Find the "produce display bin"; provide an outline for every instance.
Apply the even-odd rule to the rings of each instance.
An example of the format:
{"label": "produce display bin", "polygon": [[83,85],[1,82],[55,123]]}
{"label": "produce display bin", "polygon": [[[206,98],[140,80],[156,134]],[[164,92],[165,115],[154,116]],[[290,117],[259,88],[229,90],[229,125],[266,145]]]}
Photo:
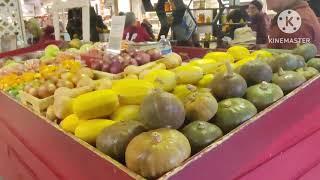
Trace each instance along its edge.
{"label": "produce display bin", "polygon": [[53,44],[59,46],[63,45],[62,44],[62,41],[58,41],[50,40],[45,42],[39,43],[23,48],[18,49],[11,51],[0,53],[0,58],[10,57],[14,56],[18,56],[22,54],[24,54],[41,50],[45,49],[48,45]]}
{"label": "produce display bin", "polygon": [[[189,159],[180,166],[164,175],[159,179],[202,179],[206,180],[217,179],[221,180],[238,179],[315,179],[320,176],[319,167],[320,154],[317,149],[320,144],[317,140],[320,135],[320,122],[316,119],[320,114],[320,97],[318,93],[320,86],[320,75],[310,80],[300,87],[283,98],[278,102],[245,123]],[[70,179],[84,180],[115,179],[119,180],[134,179],[143,179],[142,177],[128,170],[125,166],[106,156],[90,145],[61,130],[58,125],[45,119],[39,114],[34,113],[5,94],[0,93],[0,177],[7,179],[28,179],[33,180]],[[192,48],[180,48],[174,47],[174,51],[180,53],[186,52],[189,58],[200,57],[212,50]]]}
{"label": "produce display bin", "polygon": [[[265,179],[276,179],[280,177],[287,179],[298,176],[316,166],[315,162],[320,158],[320,154],[312,146],[312,141],[306,146],[301,146],[298,142],[307,143],[308,138],[315,138],[319,136],[320,122],[316,118],[320,112],[320,97],[318,93],[320,86],[319,76],[309,81],[274,105],[261,113],[229,134],[191,158],[181,166],[163,176],[162,179],[215,179],[253,179],[260,177],[263,173]],[[140,179],[141,177],[131,172],[123,166],[110,158],[99,153],[96,149],[64,132],[56,125],[31,112],[26,108],[4,94],[0,94],[0,154],[3,160],[0,164],[0,174],[6,179],[75,179],[79,180],[100,179]],[[301,160],[298,164],[289,166],[282,163],[279,159],[284,152],[289,157],[295,155],[287,151],[296,146],[300,146],[299,152],[308,150],[312,153],[299,156]],[[268,163],[275,164],[285,170],[280,173],[270,173],[270,169],[274,169]],[[294,162],[295,159],[287,159],[285,163]],[[311,176],[318,173],[312,171],[307,176]]]}

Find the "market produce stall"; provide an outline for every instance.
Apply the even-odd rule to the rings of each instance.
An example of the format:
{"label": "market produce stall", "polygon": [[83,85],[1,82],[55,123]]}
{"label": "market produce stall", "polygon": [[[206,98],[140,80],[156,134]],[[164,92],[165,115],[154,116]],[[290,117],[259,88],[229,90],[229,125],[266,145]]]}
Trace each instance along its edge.
{"label": "market produce stall", "polygon": [[[146,178],[193,179],[197,176],[204,179],[212,179],[212,166],[216,170],[214,177],[220,179],[228,179],[244,177],[255,177],[254,168],[264,172],[264,163],[317,130],[318,124],[310,117],[304,117],[302,111],[317,106],[315,89],[319,88],[317,71],[319,59],[312,59],[315,55],[313,46],[307,44],[296,49],[293,53],[277,55],[277,60],[270,60],[271,53],[267,51],[259,51],[251,53],[245,48],[237,46],[229,49],[225,52],[211,52],[205,55],[203,60],[196,59],[188,63],[182,63],[181,57],[176,54],[170,54],[157,59],[152,57],[157,51],[135,53],[125,52],[120,56],[113,57],[101,55],[104,62],[112,61],[109,67],[102,71],[103,62],[99,64],[99,69],[105,74],[121,74],[116,80],[108,76],[100,78],[94,78],[96,71],[79,65],[76,61],[71,61],[73,54],[59,54],[53,46],[45,50],[45,55],[56,57],[42,59],[47,65],[40,64],[39,73],[36,66],[30,68],[36,71],[31,78],[24,73],[16,78],[25,83],[18,95],[12,92],[17,86],[16,82],[11,83],[10,74],[3,73],[10,76],[1,87],[7,94],[1,94],[0,99],[1,112],[0,116],[2,129],[1,134],[1,157],[10,161],[9,165],[0,167],[0,171],[8,172],[3,176],[15,179],[21,177],[32,179],[123,179]],[[23,92],[43,100],[52,96],[49,85],[59,89],[53,92],[53,104],[36,112],[34,107],[25,103],[21,105],[17,103]],[[91,65],[100,57],[99,52],[88,49],[89,54],[95,57],[81,61],[94,70],[98,67]],[[154,161],[140,161],[137,157],[144,151],[148,151],[147,155]],[[288,173],[281,176],[294,177],[298,176],[287,167]],[[300,166],[303,170],[309,167],[310,162],[306,161]],[[56,83],[48,78],[56,75],[60,78]],[[160,155],[150,147],[163,149]],[[304,102],[303,108],[294,105],[298,102]],[[117,138],[118,142],[108,141],[108,137]],[[67,102],[72,103],[72,111],[68,110]],[[121,65],[111,65],[120,60]],[[40,80],[40,86],[33,83]],[[304,59],[309,60],[307,67]],[[173,164],[165,164],[171,160]],[[138,64],[131,64],[134,60]],[[112,120],[101,119],[107,117]],[[117,71],[110,70],[116,67]],[[303,131],[299,128],[304,125]],[[171,143],[170,148],[166,143]],[[194,174],[195,170],[200,173]]]}

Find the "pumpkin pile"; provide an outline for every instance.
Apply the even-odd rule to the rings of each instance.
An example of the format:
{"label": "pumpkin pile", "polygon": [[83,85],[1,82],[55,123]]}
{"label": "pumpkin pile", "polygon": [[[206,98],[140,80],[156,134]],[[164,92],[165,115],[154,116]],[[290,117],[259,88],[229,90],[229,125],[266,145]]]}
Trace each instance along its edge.
{"label": "pumpkin pile", "polygon": [[[314,59],[313,51],[300,47],[291,54],[280,54],[272,53],[266,50],[260,50],[251,54],[245,47],[231,47],[227,52],[210,52],[202,59],[197,59],[182,65],[180,56],[173,53],[148,69],[142,70],[138,67],[130,66],[125,70],[125,77],[120,80],[113,80],[110,85],[100,89],[85,90],[85,85],[82,92],[69,92],[69,98],[61,99],[66,110],[63,119],[60,123],[60,127],[66,131],[94,146],[100,151],[121,163],[125,164],[129,169],[146,178],[156,178],[181,165],[192,155],[197,153],[249,120],[259,112],[265,109],[302,84],[319,73],[320,59]],[[65,97],[68,93],[64,93]]]}

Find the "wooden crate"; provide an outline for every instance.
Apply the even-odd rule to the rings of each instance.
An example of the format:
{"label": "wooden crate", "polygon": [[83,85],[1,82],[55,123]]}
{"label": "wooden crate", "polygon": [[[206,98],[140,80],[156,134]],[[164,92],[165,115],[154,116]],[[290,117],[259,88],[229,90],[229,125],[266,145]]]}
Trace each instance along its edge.
{"label": "wooden crate", "polygon": [[40,99],[29,94],[23,91],[20,91],[19,94],[19,96],[21,103],[29,107],[30,107],[36,112],[40,114],[44,112],[49,106],[53,104],[54,100],[54,97],[52,96],[46,97],[48,98]]}

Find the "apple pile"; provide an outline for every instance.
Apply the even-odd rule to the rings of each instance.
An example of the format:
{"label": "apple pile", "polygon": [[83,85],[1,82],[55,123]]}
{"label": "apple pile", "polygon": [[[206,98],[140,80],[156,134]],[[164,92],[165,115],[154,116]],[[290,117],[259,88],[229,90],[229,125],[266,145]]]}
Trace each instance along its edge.
{"label": "apple pile", "polygon": [[150,62],[153,61],[160,59],[161,57],[160,51],[156,49],[152,49],[147,51],[124,51],[122,52],[118,55],[109,54],[99,50],[95,49],[92,49],[86,53],[81,55],[81,58],[89,68],[96,70],[110,73],[115,74],[121,73],[127,66],[132,65],[140,66]]}

